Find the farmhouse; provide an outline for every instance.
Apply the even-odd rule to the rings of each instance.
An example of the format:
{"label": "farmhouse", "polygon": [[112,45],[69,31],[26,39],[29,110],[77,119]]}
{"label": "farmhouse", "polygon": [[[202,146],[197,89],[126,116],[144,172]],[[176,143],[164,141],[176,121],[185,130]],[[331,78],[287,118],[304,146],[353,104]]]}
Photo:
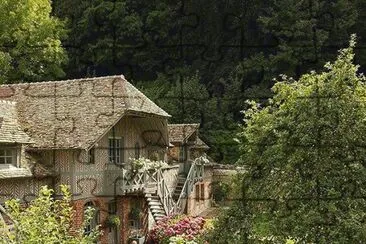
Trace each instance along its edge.
{"label": "farmhouse", "polygon": [[[169,114],[155,104],[131,84],[122,76],[105,77],[58,81],[4,85],[0,86],[0,204],[11,198],[18,198],[25,203],[33,200],[42,185],[47,185],[59,193],[59,184],[65,184],[71,187],[73,206],[76,211],[74,222],[75,226],[82,225],[84,208],[91,206],[97,210],[92,223],[85,231],[89,231],[93,225],[101,224],[104,232],[100,243],[125,243],[134,232],[136,237],[143,236],[154,223],[167,214],[184,212],[196,214],[210,206],[210,172],[201,157],[209,147],[198,137],[198,124],[168,125]],[[143,158],[170,163],[162,168],[132,170],[131,162]],[[106,224],[112,216],[120,219],[121,226],[110,226]]]}

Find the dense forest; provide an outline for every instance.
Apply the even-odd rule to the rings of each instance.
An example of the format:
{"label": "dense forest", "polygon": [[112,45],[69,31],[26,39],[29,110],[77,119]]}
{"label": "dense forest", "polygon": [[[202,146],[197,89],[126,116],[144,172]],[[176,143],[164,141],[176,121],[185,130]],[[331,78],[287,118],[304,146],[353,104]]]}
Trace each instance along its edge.
{"label": "dense forest", "polygon": [[[217,161],[223,163],[234,163],[238,157],[237,143],[233,139],[243,118],[242,110],[246,108],[246,99],[254,99],[264,103],[271,94],[270,88],[273,84],[273,79],[282,73],[295,78],[311,70],[317,70],[324,65],[325,61],[334,59],[338,49],[346,46],[352,32],[358,35],[358,45],[356,49],[356,62],[366,68],[366,28],[365,1],[361,0],[282,0],[256,1],[252,0],[210,1],[205,0],[195,1],[188,0],[174,1],[163,0],[155,1],[113,0],[52,0],[52,14],[60,20],[64,30],[56,35],[61,39],[68,58],[62,56],[52,70],[58,72],[47,72],[43,75],[23,76],[26,81],[35,81],[44,79],[71,78],[124,74],[128,80],[143,90],[145,94],[172,115],[170,123],[201,123],[201,137],[211,146],[210,155]],[[20,78],[15,76],[6,81],[11,82]],[[63,68],[63,72],[57,69],[58,65]]]}

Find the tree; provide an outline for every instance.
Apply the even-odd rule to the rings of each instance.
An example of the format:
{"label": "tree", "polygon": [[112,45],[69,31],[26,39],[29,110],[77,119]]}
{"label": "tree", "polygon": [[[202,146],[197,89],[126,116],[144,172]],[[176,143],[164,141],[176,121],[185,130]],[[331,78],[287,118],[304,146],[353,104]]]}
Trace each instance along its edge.
{"label": "tree", "polygon": [[163,74],[159,74],[157,80],[147,83],[139,81],[138,85],[146,95],[169,113],[172,117],[170,123],[200,123],[200,136],[210,147],[210,153],[215,159],[225,163],[233,163],[238,159],[237,144],[233,139],[232,133],[222,128],[231,129],[229,130],[237,129],[237,124],[232,122],[231,114],[227,114],[221,109],[217,99],[210,97],[205,85],[201,83],[201,77],[198,72],[191,74],[190,69],[186,67],[185,69],[176,69],[176,75],[172,77]]}
{"label": "tree", "polygon": [[[237,216],[246,216],[245,226],[239,224],[236,229],[245,227],[245,232],[237,238],[256,239],[266,237],[283,244],[289,237],[301,243],[349,243],[364,242],[366,238],[365,224],[366,210],[365,190],[366,168],[366,126],[365,122],[366,106],[366,78],[357,72],[359,66],[353,64],[355,40],[355,36],[352,36],[349,47],[340,51],[338,58],[334,63],[326,63],[324,72],[318,73],[313,71],[302,76],[297,80],[283,76],[281,81],[277,81],[272,89],[275,95],[263,109],[258,103],[251,102],[252,107],[245,112],[245,123],[239,136],[241,155],[240,163],[245,166],[247,171],[243,178],[243,200],[240,204],[242,213]],[[235,215],[230,216],[235,219]]]}
{"label": "tree", "polygon": [[162,62],[169,57],[167,51],[156,46],[155,43],[165,43],[166,39],[176,43],[176,39],[171,37],[170,28],[176,25],[176,4],[166,0],[157,2],[145,1],[122,0],[108,1],[93,0],[89,1],[77,0],[54,0],[54,8],[57,16],[68,19],[68,26],[70,29],[69,37],[65,42],[69,49],[70,62],[67,68],[68,72],[68,77],[95,76],[118,74],[123,73],[129,80],[136,79],[156,78],[155,73],[164,69]]}
{"label": "tree", "polygon": [[[69,189],[65,186],[61,186],[61,190],[63,197],[60,199],[54,199],[52,196],[54,191],[45,186],[40,189],[38,198],[32,201],[28,207],[24,208],[18,200],[10,200],[6,202],[6,208],[14,227],[7,231],[5,223],[0,222],[0,226],[3,226],[6,231],[0,234],[0,243],[23,243],[27,244],[50,243],[79,243],[93,243],[98,237],[100,233],[97,229],[92,230],[88,235],[84,235],[84,228],[92,218],[93,214],[93,209],[90,208],[86,210],[84,224],[82,228],[78,229],[73,229],[72,222],[74,211],[70,204],[71,196]],[[74,230],[72,234],[71,230]]]}
{"label": "tree", "polygon": [[62,77],[64,73],[61,66],[66,62],[66,54],[61,44],[61,38],[65,37],[66,32],[64,28],[64,23],[56,18],[51,16],[51,6],[49,0],[9,0],[5,1],[0,1],[0,74],[0,82],[29,81],[37,81]]}
{"label": "tree", "polygon": [[[157,84],[162,87],[158,92],[169,90],[176,82],[176,78],[164,78],[178,72],[182,79],[178,81],[177,89],[179,94],[181,85],[186,86],[186,82],[192,74],[198,70],[200,75],[199,82],[206,90],[199,99],[204,102],[208,95],[207,102],[215,105],[217,113],[205,109],[199,118],[186,112],[189,106],[175,108],[178,122],[203,121],[206,141],[211,147],[212,156],[219,162],[235,162],[239,155],[230,148],[236,147],[230,140],[236,132],[237,125],[242,119],[241,111],[248,96],[266,99],[272,96],[269,89],[273,84],[272,78],[282,73],[298,78],[302,74],[321,67],[324,62],[333,58],[336,49],[347,42],[351,30],[359,32],[364,21],[362,14],[363,1],[357,0],[357,7],[353,2],[345,0],[319,1],[278,0],[260,1],[251,0],[213,1],[204,0],[196,1],[145,1],[117,0],[111,1],[53,0],[56,16],[69,19],[70,37],[64,42],[69,48],[70,62],[66,70],[69,78],[88,76],[118,74],[123,73],[130,81],[143,83],[143,87],[151,88]],[[165,99],[161,106],[169,111],[172,104],[177,104],[176,100]],[[188,72],[182,73],[178,70],[188,68]],[[358,54],[364,51],[358,48]],[[188,101],[184,105],[192,103]]]}

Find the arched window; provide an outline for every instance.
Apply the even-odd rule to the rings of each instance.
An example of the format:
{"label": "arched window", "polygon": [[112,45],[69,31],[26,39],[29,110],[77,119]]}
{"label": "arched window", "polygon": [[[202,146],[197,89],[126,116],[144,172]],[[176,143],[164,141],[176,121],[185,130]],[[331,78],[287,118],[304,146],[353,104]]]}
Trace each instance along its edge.
{"label": "arched window", "polygon": [[99,223],[99,211],[98,209],[92,201],[89,201],[84,204],[84,213],[86,209],[89,208],[89,207],[94,209],[93,215],[92,218],[89,223],[85,226],[85,230],[84,233],[85,235],[89,235],[93,229],[97,228],[96,227]]}
{"label": "arched window", "polygon": [[138,142],[136,142],[135,147],[135,157],[136,159],[140,158],[140,147]]}

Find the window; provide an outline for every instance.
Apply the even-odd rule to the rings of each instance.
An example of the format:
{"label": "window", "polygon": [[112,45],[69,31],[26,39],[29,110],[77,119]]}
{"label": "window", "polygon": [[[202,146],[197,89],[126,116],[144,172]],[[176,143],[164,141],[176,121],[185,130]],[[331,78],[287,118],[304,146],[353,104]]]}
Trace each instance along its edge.
{"label": "window", "polygon": [[185,147],[184,146],[180,146],[179,155],[179,161],[184,161],[185,159]]}
{"label": "window", "polygon": [[117,212],[117,205],[115,200],[112,200],[108,202],[108,210],[109,214],[116,214]]}
{"label": "window", "polygon": [[116,164],[120,164],[124,162],[124,158],[123,143],[123,138],[109,138],[109,162],[112,163]]}
{"label": "window", "polygon": [[199,201],[200,199],[200,186],[201,185],[197,184],[195,186],[195,195],[196,201]]}
{"label": "window", "polygon": [[1,148],[0,151],[0,165],[3,164],[11,164],[16,165],[16,149],[12,148]]}
{"label": "window", "polygon": [[138,141],[135,145],[135,157],[136,159],[140,158],[140,147]]}
{"label": "window", "polygon": [[200,191],[201,189],[200,195],[201,193],[201,199],[204,200],[205,199],[204,190],[204,184],[201,184],[201,188]]}
{"label": "window", "polygon": [[92,218],[89,223],[85,226],[84,233],[85,235],[89,235],[93,229],[97,228],[96,227],[99,223],[99,212],[97,208],[93,203],[94,202],[88,201],[90,202],[85,203],[84,207],[84,211],[89,207],[93,208],[94,210]]}
{"label": "window", "polygon": [[[117,204],[115,200],[112,200],[108,202],[108,214],[111,215],[116,215],[117,213]],[[116,227],[109,227],[109,232],[111,233],[115,228]]]}
{"label": "window", "polygon": [[90,164],[94,164],[95,162],[95,152],[94,148],[91,148],[88,153],[88,163]]}

